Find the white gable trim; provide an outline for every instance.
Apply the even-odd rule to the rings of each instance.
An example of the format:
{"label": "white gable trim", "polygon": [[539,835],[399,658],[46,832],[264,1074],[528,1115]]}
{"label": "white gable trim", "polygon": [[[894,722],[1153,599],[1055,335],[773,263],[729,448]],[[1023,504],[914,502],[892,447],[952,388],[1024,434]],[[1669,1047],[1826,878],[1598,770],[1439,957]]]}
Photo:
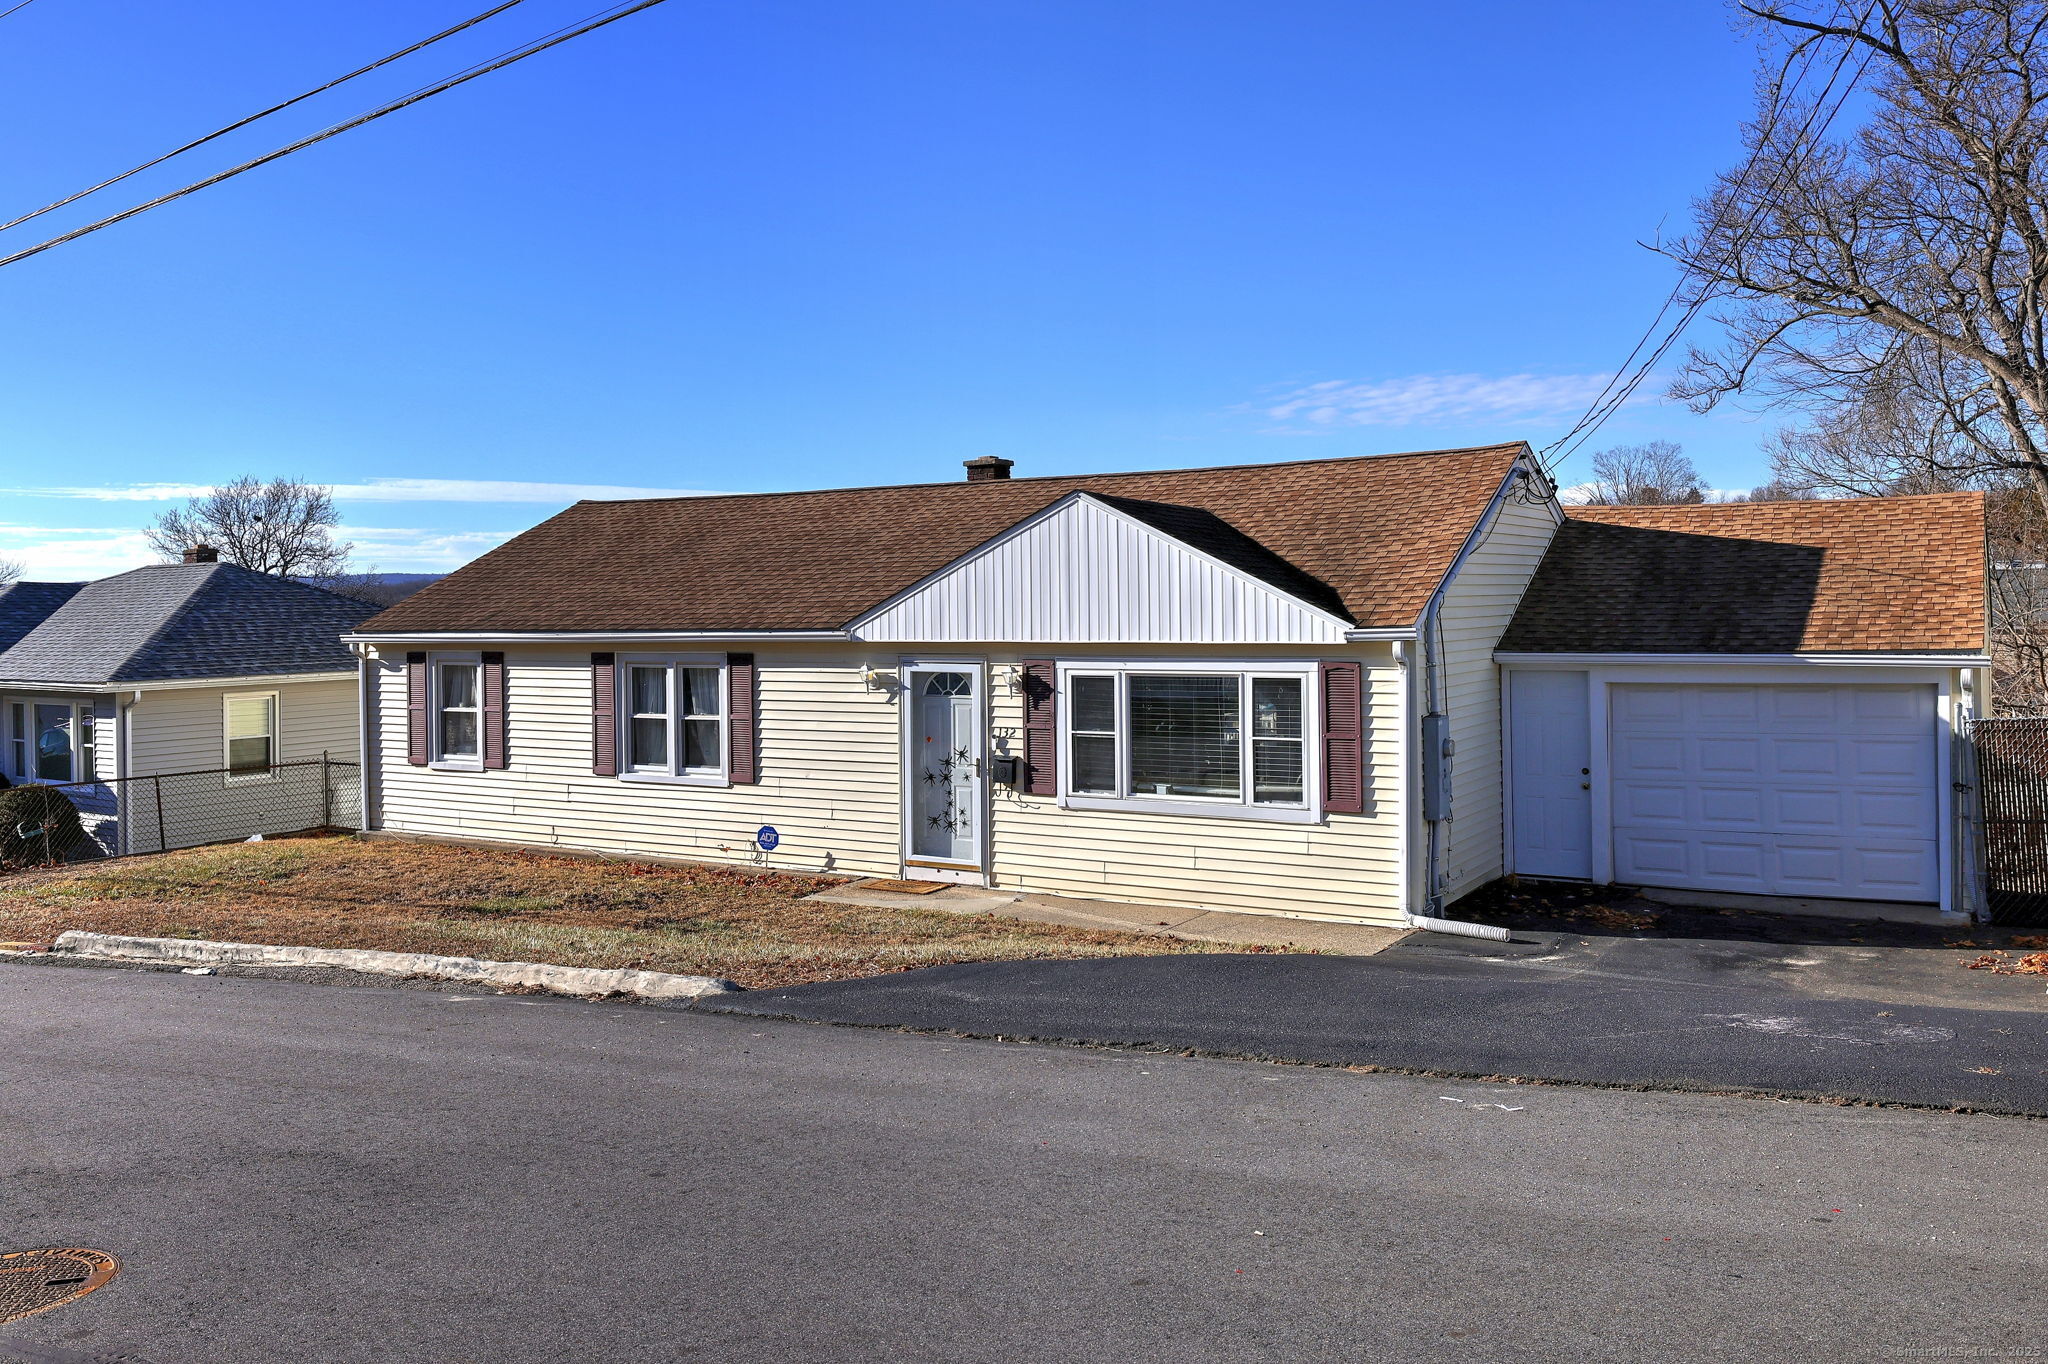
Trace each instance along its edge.
{"label": "white gable trim", "polygon": [[1010,528],[859,617],[847,629],[853,639],[897,643],[1342,643],[1352,624],[1141,521],[1087,492],[1075,492]]}

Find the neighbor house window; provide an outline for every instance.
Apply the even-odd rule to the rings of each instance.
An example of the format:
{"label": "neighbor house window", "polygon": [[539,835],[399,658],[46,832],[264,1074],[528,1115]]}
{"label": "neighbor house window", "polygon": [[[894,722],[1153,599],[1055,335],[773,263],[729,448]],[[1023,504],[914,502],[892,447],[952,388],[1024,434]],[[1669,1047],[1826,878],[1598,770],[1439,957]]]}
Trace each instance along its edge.
{"label": "neighbor house window", "polygon": [[92,702],[37,702],[10,702],[8,731],[17,774],[29,780],[58,783],[96,780],[96,750]]}
{"label": "neighbor house window", "polygon": [[230,776],[244,779],[267,776],[277,760],[277,693],[250,693],[224,696],[225,760]]}
{"label": "neighbor house window", "polygon": [[476,658],[438,660],[434,666],[433,761],[454,766],[481,766],[481,660]]}
{"label": "neighbor house window", "polygon": [[1101,668],[1077,664],[1064,670],[1065,794],[1073,805],[1176,809],[1207,813],[1309,811],[1308,722],[1311,679],[1309,672],[1185,665]]}
{"label": "neighbor house window", "polygon": [[620,669],[623,776],[720,783],[726,779],[726,683],[723,662],[683,659],[623,659]]}

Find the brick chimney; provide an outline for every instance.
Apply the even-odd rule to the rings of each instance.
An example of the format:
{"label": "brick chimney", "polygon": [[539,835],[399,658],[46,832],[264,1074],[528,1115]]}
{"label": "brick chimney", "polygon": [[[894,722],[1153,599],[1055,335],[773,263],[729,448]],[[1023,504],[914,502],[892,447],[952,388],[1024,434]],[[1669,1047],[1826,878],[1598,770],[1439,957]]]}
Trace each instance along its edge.
{"label": "brick chimney", "polygon": [[1008,480],[1015,461],[996,456],[984,456],[963,462],[967,472],[967,481],[972,482]]}
{"label": "brick chimney", "polygon": [[215,563],[219,561],[219,552],[214,546],[199,544],[186,549],[183,554],[183,564],[194,564]]}

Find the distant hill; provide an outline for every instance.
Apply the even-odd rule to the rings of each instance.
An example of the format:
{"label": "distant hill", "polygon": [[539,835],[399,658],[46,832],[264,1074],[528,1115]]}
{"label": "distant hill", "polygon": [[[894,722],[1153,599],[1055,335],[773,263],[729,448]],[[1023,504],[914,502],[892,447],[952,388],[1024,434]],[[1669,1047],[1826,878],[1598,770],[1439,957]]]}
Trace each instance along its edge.
{"label": "distant hill", "polygon": [[395,573],[375,572],[350,575],[344,582],[314,582],[338,593],[382,606],[389,606],[448,575],[436,573]]}

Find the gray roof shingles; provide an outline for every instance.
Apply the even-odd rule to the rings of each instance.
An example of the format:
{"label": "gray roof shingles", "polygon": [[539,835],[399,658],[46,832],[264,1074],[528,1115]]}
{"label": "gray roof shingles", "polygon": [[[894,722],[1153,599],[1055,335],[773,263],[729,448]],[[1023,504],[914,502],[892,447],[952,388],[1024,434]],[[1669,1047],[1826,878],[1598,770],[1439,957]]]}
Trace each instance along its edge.
{"label": "gray roof shingles", "polygon": [[0,651],[5,651],[42,622],[85,585],[79,582],[61,583],[19,581],[0,589]]}
{"label": "gray roof shingles", "polygon": [[348,670],[355,662],[340,637],[376,612],[374,606],[290,580],[217,563],[155,565],[82,585],[34,627],[0,653],[0,683],[95,685]]}

